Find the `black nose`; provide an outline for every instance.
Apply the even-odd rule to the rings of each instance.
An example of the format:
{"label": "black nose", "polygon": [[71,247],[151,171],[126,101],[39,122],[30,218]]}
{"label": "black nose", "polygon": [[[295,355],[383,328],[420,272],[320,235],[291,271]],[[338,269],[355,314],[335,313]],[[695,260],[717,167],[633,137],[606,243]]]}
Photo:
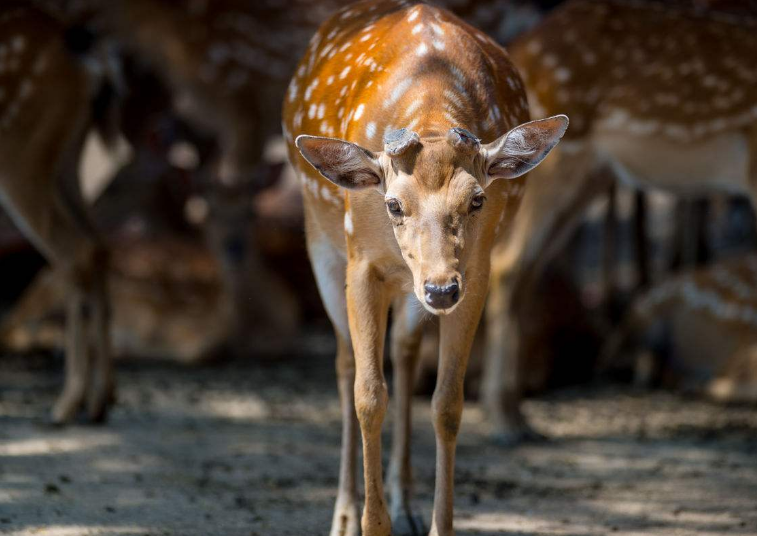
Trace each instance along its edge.
{"label": "black nose", "polygon": [[456,304],[459,299],[459,285],[456,279],[445,286],[440,286],[429,283],[424,284],[425,296],[425,300],[428,305],[436,309],[447,309]]}

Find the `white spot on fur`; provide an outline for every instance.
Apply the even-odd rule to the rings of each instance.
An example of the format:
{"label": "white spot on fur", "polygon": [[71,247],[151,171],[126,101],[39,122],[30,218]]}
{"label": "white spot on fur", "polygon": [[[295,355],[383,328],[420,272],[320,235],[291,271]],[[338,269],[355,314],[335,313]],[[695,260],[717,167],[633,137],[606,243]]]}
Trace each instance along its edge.
{"label": "white spot on fur", "polygon": [[359,120],[362,115],[363,115],[364,109],[365,108],[364,104],[360,104],[356,109],[354,113],[354,120]]}
{"label": "white spot on fur", "polygon": [[372,122],[372,121],[367,124],[366,129],[366,137],[370,139],[372,139],[374,136],[376,132],[376,126],[375,122]]}
{"label": "white spot on fur", "polygon": [[423,24],[419,23],[420,24],[415,25],[411,31],[411,34],[415,35],[416,34],[420,32],[423,28]]}
{"label": "white spot on fur", "polygon": [[425,43],[421,43],[416,49],[417,55],[421,56],[425,55],[428,51],[428,47]]}
{"label": "white spot on fur", "polygon": [[571,70],[565,67],[560,67],[555,70],[554,73],[555,80],[559,82],[564,82],[568,81],[571,77]]}
{"label": "white spot on fur", "polygon": [[422,105],[423,101],[420,97],[411,102],[409,106],[407,108],[404,115],[408,116],[412,114]]}
{"label": "white spot on fur", "polygon": [[354,230],[350,211],[348,210],[349,211],[345,211],[344,220],[344,228],[346,233],[351,236],[353,234]]}

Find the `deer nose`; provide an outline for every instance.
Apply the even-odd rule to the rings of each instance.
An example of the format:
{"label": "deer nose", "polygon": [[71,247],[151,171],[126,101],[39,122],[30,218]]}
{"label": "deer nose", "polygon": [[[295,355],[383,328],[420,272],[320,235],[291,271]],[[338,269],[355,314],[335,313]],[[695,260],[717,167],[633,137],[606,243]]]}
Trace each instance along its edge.
{"label": "deer nose", "polygon": [[425,300],[428,305],[436,309],[448,309],[457,303],[459,299],[459,284],[456,278],[446,285],[442,286],[430,283],[424,284],[425,296]]}

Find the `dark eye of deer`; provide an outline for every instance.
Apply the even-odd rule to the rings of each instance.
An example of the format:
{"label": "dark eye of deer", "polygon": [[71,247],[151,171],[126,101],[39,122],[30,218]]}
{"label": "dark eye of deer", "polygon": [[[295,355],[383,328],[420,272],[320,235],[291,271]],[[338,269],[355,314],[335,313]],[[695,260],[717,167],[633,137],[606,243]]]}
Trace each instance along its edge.
{"label": "dark eye of deer", "polygon": [[476,195],[471,201],[470,207],[470,211],[473,212],[478,210],[482,208],[483,205],[485,200],[485,196],[483,195]]}
{"label": "dark eye of deer", "polygon": [[386,202],[387,208],[390,214],[398,217],[403,215],[402,207],[399,202],[395,199],[391,199]]}

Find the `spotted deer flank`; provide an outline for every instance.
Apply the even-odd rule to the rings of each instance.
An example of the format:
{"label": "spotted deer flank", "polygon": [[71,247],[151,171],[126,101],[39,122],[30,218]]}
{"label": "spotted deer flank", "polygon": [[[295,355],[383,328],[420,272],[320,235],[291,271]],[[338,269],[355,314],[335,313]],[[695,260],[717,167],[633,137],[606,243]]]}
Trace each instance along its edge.
{"label": "spotted deer flank", "polygon": [[636,300],[628,317],[611,339],[606,350],[605,360],[611,363],[629,351],[638,353],[634,355],[637,380],[647,383],[656,379],[687,388],[701,390],[720,400],[757,402],[757,255],[747,255],[718,262],[705,268],[675,276],[655,286]]}
{"label": "spotted deer flank", "polygon": [[533,106],[545,110],[568,107],[572,110],[570,138],[578,138],[599,125],[610,130],[623,130],[639,136],[659,135],[678,141],[691,141],[749,125],[757,121],[757,60],[753,53],[757,46],[757,24],[746,19],[687,10],[652,2],[575,0],[560,8],[541,25],[513,46],[512,52],[527,81]]}
{"label": "spotted deer flank", "polygon": [[538,116],[565,112],[571,119],[571,129],[550,160],[534,176],[507,241],[496,252],[494,279],[487,315],[487,365],[483,398],[497,435],[507,441],[532,435],[520,410],[517,374],[518,330],[503,327],[519,325],[515,294],[523,295],[528,283],[578,224],[588,201],[599,192],[598,168],[635,187],[664,189],[674,194],[696,195],[722,191],[746,194],[757,203],[757,22],[752,18],[692,8],[708,2],[653,2],[630,0],[568,0],[507,48],[523,77],[533,113]]}
{"label": "spotted deer flank", "polygon": [[[487,291],[491,247],[500,228],[505,229],[514,216],[524,189],[523,175],[541,162],[567,129],[567,117],[559,116],[530,122],[524,85],[505,51],[486,36],[440,8],[403,1],[364,1],[348,6],[329,19],[314,36],[293,77],[284,101],[283,129],[289,144],[290,158],[303,183],[308,248],[318,286],[338,339],[337,366],[343,417],[342,463],[331,535],[372,536],[421,533],[423,524],[410,510],[409,403],[423,317],[439,314],[441,337],[438,384],[432,401],[437,444],[436,490],[431,535],[452,536],[454,453],[463,402],[462,382],[472,341]],[[388,400],[382,365],[384,337],[390,305],[394,310],[391,356],[394,362],[397,414],[391,459],[387,477],[391,501],[388,509],[384,501],[381,454],[381,428]],[[363,437],[365,505],[360,521],[356,488],[356,438],[358,422]]]}

